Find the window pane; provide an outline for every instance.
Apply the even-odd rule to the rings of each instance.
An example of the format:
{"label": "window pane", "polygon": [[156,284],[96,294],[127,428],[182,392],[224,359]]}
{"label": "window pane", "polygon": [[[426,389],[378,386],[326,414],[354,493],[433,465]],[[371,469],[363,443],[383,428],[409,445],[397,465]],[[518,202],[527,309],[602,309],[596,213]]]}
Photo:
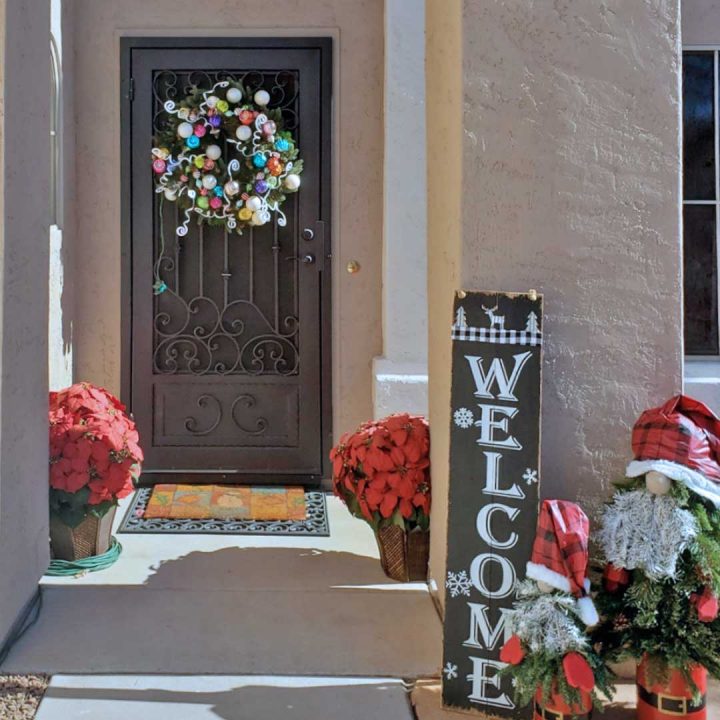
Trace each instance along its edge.
{"label": "window pane", "polygon": [[684,205],[684,292],[685,314],[685,351],[687,355],[700,354],[714,355],[718,353],[716,231],[715,207],[711,205]]}
{"label": "window pane", "polygon": [[714,60],[712,52],[685,52],[683,56],[683,113],[684,155],[683,159],[684,173],[684,199],[689,200],[715,200],[714,133],[713,87],[714,77],[713,66]]}

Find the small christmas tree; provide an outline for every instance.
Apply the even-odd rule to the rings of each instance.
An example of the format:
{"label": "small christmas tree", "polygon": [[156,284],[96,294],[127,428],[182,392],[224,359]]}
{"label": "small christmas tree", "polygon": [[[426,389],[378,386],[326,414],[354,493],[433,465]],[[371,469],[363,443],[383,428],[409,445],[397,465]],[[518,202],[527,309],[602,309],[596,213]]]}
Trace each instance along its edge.
{"label": "small christmas tree", "polygon": [[589,594],[589,583],[587,579],[589,522],[581,508],[574,503],[560,500],[545,500],[542,505],[531,560],[527,565],[527,579],[519,584],[514,608],[505,614],[512,635],[501,650],[500,659],[509,665],[503,672],[513,675],[517,703],[524,705],[535,699],[536,717],[587,716],[593,705],[600,707],[599,691],[609,699],[612,692],[610,671],[592,646],[587,629],[598,622],[598,616]]}
{"label": "small christmas tree", "polygon": [[596,629],[596,639],[603,644],[603,655],[612,662],[632,657],[640,662],[638,673],[638,701],[648,716],[665,711],[681,717],[702,718],[705,669],[715,677],[720,677],[720,625],[717,599],[720,594],[720,421],[701,403],[679,395],[661,407],[644,412],[633,429],[632,442],[635,459],[628,465],[626,481],[617,485],[616,495],[604,510],[599,542],[606,561],[602,590],[596,598],[605,621]]}
{"label": "small christmas tree", "polygon": [[455,325],[457,327],[466,327],[467,325],[466,313],[463,307],[459,306],[456,312]]}
{"label": "small christmas tree", "polygon": [[526,331],[535,334],[539,333],[538,320],[537,314],[533,311],[531,311],[528,316],[526,326]]}

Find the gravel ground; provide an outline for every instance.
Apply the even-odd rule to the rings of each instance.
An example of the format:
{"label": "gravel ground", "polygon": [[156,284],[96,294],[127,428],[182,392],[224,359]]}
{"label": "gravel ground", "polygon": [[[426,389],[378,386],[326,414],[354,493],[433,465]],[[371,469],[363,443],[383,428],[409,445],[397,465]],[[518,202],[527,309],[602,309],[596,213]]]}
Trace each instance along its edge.
{"label": "gravel ground", "polygon": [[49,677],[42,675],[0,675],[0,720],[32,720],[35,716],[37,709],[49,682]]}

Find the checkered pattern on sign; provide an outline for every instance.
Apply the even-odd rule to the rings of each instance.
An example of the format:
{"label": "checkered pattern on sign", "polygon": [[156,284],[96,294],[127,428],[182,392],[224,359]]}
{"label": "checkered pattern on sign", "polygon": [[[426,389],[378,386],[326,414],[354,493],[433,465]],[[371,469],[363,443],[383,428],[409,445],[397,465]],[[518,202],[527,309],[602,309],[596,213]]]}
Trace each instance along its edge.
{"label": "checkered pattern on sign", "polygon": [[542,334],[525,331],[511,330],[502,330],[494,328],[481,328],[466,326],[462,326],[452,325],[452,340],[520,345],[538,346],[542,345]]}

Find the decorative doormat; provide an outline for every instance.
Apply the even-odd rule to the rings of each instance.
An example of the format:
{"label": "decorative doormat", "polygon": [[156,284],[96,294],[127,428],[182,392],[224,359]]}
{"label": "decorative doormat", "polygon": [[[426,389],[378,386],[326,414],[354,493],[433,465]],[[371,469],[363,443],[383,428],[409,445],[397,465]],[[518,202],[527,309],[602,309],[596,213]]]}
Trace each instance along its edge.
{"label": "decorative doormat", "polygon": [[270,521],[291,520],[305,520],[306,515],[304,491],[302,487],[262,487],[218,485],[157,484],[152,490],[151,496],[144,511],[144,518],[178,519],[217,519]]}
{"label": "decorative doormat", "polygon": [[[260,488],[229,486],[185,486],[161,485],[154,488],[141,488],[136,491],[125,515],[118,528],[118,533],[263,534],[294,536],[329,536],[325,492],[304,490],[300,488]],[[162,511],[158,508],[181,505],[174,518],[149,516]],[[223,491],[214,496],[221,509],[209,514],[225,514],[219,518],[208,516],[213,489]],[[202,496],[202,500],[181,500],[177,497],[178,488]],[[174,492],[162,492],[159,501],[153,503],[151,497],[161,488],[176,488]],[[235,498],[228,497],[231,491],[253,491],[257,494],[256,498],[239,493]],[[278,513],[283,511],[275,507],[285,505],[285,519],[269,519],[270,514],[279,517]],[[179,515],[187,510],[187,506],[194,507],[193,517]],[[294,490],[289,497],[279,497],[279,491]],[[229,512],[228,505],[232,501],[235,505],[235,511]],[[304,515],[299,511],[304,502]],[[228,517],[229,513],[239,517]]]}

